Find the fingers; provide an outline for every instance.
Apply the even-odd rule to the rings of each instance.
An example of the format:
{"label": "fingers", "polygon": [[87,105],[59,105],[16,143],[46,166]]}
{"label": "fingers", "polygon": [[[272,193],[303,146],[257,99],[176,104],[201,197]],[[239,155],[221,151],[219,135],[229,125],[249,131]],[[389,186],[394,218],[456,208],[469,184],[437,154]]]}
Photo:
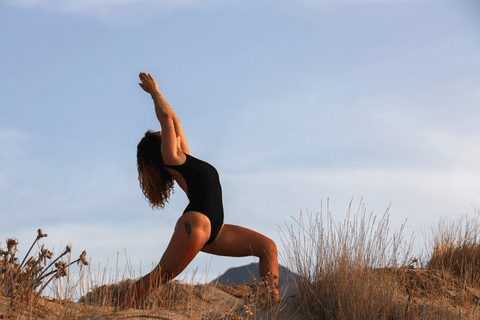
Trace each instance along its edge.
{"label": "fingers", "polygon": [[140,72],[139,77],[142,80],[146,79],[147,80],[154,80],[151,74],[148,74],[144,72]]}
{"label": "fingers", "polygon": [[151,75],[152,74],[147,74],[143,72],[140,72],[139,77],[142,82],[142,84],[152,83],[157,84]]}
{"label": "fingers", "polygon": [[142,82],[147,81],[145,80],[149,80],[149,78],[145,72],[140,72],[139,77]]}

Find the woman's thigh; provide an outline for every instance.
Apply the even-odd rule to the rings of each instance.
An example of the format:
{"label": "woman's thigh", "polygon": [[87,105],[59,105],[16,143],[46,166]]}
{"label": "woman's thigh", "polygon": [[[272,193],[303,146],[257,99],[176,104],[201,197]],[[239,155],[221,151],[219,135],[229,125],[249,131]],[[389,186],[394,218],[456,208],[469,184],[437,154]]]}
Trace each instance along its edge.
{"label": "woman's thigh", "polygon": [[208,218],[200,213],[196,212],[187,212],[178,219],[173,235],[160,261],[160,265],[163,271],[171,273],[175,276],[181,272],[194,258],[206,243],[210,235],[210,226]]}
{"label": "woman's thigh", "polygon": [[268,251],[274,249],[271,247],[275,245],[272,240],[255,231],[242,227],[234,225],[225,224],[214,242],[203,247],[201,251],[208,253],[223,256],[237,257],[252,256],[260,257],[268,254]]}

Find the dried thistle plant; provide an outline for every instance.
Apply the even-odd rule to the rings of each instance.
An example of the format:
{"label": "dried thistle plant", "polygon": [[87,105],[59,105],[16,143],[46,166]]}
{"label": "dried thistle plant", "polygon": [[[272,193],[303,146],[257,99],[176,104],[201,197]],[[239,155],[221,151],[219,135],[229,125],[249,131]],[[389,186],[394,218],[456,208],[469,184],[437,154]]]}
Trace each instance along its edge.
{"label": "dried thistle plant", "polygon": [[235,313],[225,312],[220,317],[220,319],[225,320],[243,320],[245,319]]}
{"label": "dried thistle plant", "polygon": [[84,251],[77,260],[69,264],[63,261],[58,261],[64,256],[71,253],[71,247],[69,244],[57,258],[50,262],[53,257],[53,253],[42,245],[38,254],[29,257],[30,253],[39,240],[49,235],[43,233],[41,229],[38,229],[38,233],[36,238],[21,263],[18,265],[17,250],[18,240],[14,238],[6,239],[7,251],[0,248],[0,287],[2,287],[5,293],[10,299],[10,306],[18,300],[36,303],[40,297],[43,291],[54,278],[58,279],[67,275],[69,266],[75,263],[83,265],[88,265],[86,258],[86,252]]}
{"label": "dried thistle plant", "polygon": [[[274,305],[278,301],[273,298],[278,290],[279,286],[278,281],[277,282],[278,277],[274,275],[269,271],[266,276],[262,277],[259,283],[253,274],[251,276],[252,283],[249,286],[252,292],[244,297],[245,303],[243,308],[247,316],[248,317],[253,316],[257,308],[263,310],[270,307]],[[269,278],[272,277],[274,281],[272,283]]]}

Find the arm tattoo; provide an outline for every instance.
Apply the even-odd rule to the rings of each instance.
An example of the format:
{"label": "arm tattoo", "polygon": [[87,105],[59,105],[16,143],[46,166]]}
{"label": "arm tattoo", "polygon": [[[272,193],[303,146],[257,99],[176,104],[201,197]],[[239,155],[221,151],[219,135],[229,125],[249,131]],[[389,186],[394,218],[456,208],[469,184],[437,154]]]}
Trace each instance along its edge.
{"label": "arm tattoo", "polygon": [[187,233],[188,237],[190,237],[192,229],[190,224],[187,222],[185,222],[185,229]]}

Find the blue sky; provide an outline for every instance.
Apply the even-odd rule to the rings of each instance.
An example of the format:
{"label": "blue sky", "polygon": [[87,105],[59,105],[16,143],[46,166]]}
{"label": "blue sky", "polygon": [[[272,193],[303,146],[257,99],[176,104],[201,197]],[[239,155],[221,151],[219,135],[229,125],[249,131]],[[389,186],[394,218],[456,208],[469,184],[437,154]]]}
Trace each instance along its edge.
{"label": "blue sky", "polygon": [[[407,219],[406,230],[420,238],[422,229],[443,217],[456,218],[463,214],[476,215],[473,204],[480,204],[480,59],[480,15],[477,4],[466,0],[435,0],[255,1],[41,0],[3,0],[0,17],[0,97],[0,181],[1,239],[14,236],[20,240],[20,250],[25,253],[39,228],[50,234],[45,243],[58,249],[71,242],[76,253],[85,249],[97,269],[113,264],[120,251],[119,267],[125,266],[124,250],[137,273],[141,262],[143,274],[160,258],[187,200],[179,188],[163,211],[152,211],[142,196],[136,173],[136,145],[147,129],[160,130],[150,97],[137,85],[139,71],[151,73],[180,119],[189,142],[191,154],[218,167],[224,191],[225,222],[254,229],[274,239],[283,253],[279,227],[293,223],[302,211],[319,212],[329,198],[331,215],[340,221],[345,218],[350,201],[357,207],[362,197],[368,211],[381,216],[390,204],[391,230],[396,230]],[[210,280],[229,268],[253,262],[253,258],[224,258],[200,254],[187,269],[187,278],[196,268]]]}

